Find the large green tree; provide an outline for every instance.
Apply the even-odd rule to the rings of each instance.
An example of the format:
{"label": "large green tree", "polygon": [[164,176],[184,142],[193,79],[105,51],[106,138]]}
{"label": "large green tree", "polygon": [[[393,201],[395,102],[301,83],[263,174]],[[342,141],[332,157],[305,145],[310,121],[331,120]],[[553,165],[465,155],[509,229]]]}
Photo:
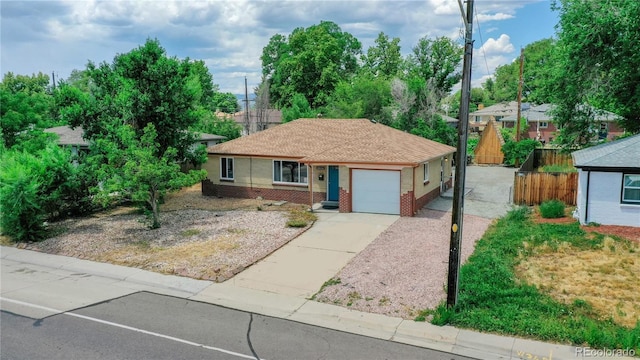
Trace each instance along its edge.
{"label": "large green tree", "polygon": [[177,150],[171,146],[162,151],[157,140],[158,135],[153,124],[149,123],[144,127],[142,136],[138,137],[134,128],[130,125],[119,125],[112,129],[108,137],[97,139],[91,148],[96,157],[101,157],[97,171],[101,186],[95,186],[96,195],[95,200],[105,205],[121,200],[129,200],[139,205],[142,209],[146,210],[151,221],[150,228],[160,228],[160,204],[167,192],[178,190],[186,186],[190,186],[204,179],[206,175],[205,170],[193,170],[186,173],[181,172],[177,161]]}
{"label": "large green tree", "polygon": [[220,111],[226,113],[232,114],[240,110],[240,105],[237,98],[234,94],[227,92],[228,93],[216,92],[212,98],[212,109],[215,111]]}
{"label": "large green tree", "polygon": [[373,119],[386,124],[390,122],[391,113],[388,109],[392,102],[390,81],[382,77],[376,77],[369,73],[365,72],[356,76],[349,81],[341,81],[336,87],[328,103],[324,108],[323,115],[332,118],[364,118]]}
{"label": "large green tree", "polygon": [[[523,86],[522,91],[523,101],[539,104],[547,103],[551,102],[550,86],[552,81],[553,68],[554,63],[552,55],[556,45],[555,39],[547,38],[528,44],[523,50],[524,59],[523,70]],[[487,81],[483,85],[485,91],[487,91],[492,100],[496,102],[502,102],[515,101],[517,97],[519,79],[520,59],[518,58],[509,64],[503,65],[497,67],[494,74],[495,80]]]}
{"label": "large green tree", "polygon": [[306,28],[297,28],[287,37],[280,34],[274,35],[264,49],[261,57],[263,76],[270,82],[270,93],[271,101],[278,107],[290,106],[294,94],[301,94],[306,98],[311,107],[316,108],[325,104],[339,81],[346,79],[357,72],[358,66],[358,57],[361,53],[361,43],[349,33],[343,32],[337,24],[327,21]]}
{"label": "large green tree", "polygon": [[9,72],[4,77],[0,85],[0,132],[2,143],[7,148],[18,146],[24,149],[28,148],[37,143],[37,148],[42,148],[47,137],[42,130],[57,123],[53,111],[53,98],[50,93],[48,76],[41,73],[30,76],[18,75]]}
{"label": "large green tree", "polygon": [[640,132],[640,55],[637,44],[640,34],[640,2],[636,0],[557,0],[552,4],[559,13],[557,63],[553,90],[556,107],[554,117],[562,129],[559,138],[566,147],[584,146],[592,140],[593,128],[594,124],[593,119],[597,112],[594,108],[610,111],[622,116],[621,125],[630,132]]}
{"label": "large green tree", "polygon": [[398,75],[401,70],[403,63],[402,55],[401,54],[400,39],[396,37],[390,40],[388,35],[381,31],[375,41],[375,46],[370,47],[367,51],[366,55],[362,55],[363,65],[363,70],[370,72],[376,76],[390,78]]}
{"label": "large green tree", "polygon": [[463,47],[447,37],[440,37],[433,39],[426,37],[420,38],[417,45],[412,48],[412,54],[407,58],[409,72],[422,78],[427,82],[431,82],[436,90],[441,93],[440,98],[451,92],[452,87],[462,79],[462,67],[461,69],[463,51]]}
{"label": "large green tree", "polygon": [[96,139],[107,136],[112,124],[128,124],[136,131],[138,138],[142,137],[144,128],[149,124],[153,124],[157,131],[158,154],[162,154],[170,147],[175,148],[179,159],[184,159],[196,138],[194,132],[188,131],[210,108],[214,93],[211,75],[201,61],[182,60],[168,56],[157,40],[148,40],[145,44],[127,53],[117,55],[111,64],[105,62],[97,65],[90,61],[86,70],[92,84],[89,94],[70,86],[61,86],[58,101],[62,107],[62,116],[73,126],[82,126],[88,139]]}

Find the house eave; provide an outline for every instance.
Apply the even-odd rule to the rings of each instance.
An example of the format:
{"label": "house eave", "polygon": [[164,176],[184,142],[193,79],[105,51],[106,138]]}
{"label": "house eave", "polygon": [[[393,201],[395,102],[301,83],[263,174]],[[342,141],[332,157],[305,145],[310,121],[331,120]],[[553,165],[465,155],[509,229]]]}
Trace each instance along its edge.
{"label": "house eave", "polygon": [[583,171],[609,172],[613,172],[634,173],[640,173],[640,168],[636,167],[606,167],[598,166],[578,165],[573,166]]}

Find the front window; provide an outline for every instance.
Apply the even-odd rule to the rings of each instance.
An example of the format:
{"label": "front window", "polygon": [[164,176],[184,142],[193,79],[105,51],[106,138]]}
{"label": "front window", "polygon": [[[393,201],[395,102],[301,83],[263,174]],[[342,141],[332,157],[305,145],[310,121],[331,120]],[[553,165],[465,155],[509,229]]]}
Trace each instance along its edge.
{"label": "front window", "polygon": [[273,165],[273,181],[283,183],[307,184],[308,178],[307,171],[308,173],[307,165],[299,163],[294,161],[274,160]]}
{"label": "front window", "polygon": [[423,182],[426,183],[429,181],[429,164],[428,162],[423,165],[424,169],[423,171],[424,177],[424,178]]}
{"label": "front window", "polygon": [[477,123],[482,121],[482,117],[480,116],[475,116],[475,122]]}
{"label": "front window", "polygon": [[622,203],[627,203],[640,204],[640,174],[625,174],[623,178]]}
{"label": "front window", "polygon": [[232,158],[227,158],[223,157],[221,158],[220,159],[221,169],[220,174],[220,178],[226,180],[233,180],[234,178],[234,159]]}
{"label": "front window", "polygon": [[548,128],[548,122],[540,122],[540,128]]}

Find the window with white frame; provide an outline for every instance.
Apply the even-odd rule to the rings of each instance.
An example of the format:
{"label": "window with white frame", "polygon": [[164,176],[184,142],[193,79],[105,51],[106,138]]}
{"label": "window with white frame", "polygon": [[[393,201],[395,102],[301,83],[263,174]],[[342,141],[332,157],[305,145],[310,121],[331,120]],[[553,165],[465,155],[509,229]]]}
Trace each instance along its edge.
{"label": "window with white frame", "polygon": [[429,164],[428,162],[423,165],[423,183],[425,183],[429,182]]}
{"label": "window with white frame", "polygon": [[234,178],[234,160],[233,158],[221,157],[220,160],[220,179],[225,180],[233,180]]}
{"label": "window with white frame", "polygon": [[306,164],[302,164],[294,161],[278,160],[273,160],[273,181],[279,183],[308,184],[308,169]]}
{"label": "window with white frame", "polygon": [[543,121],[539,123],[539,127],[542,128],[548,128],[548,123],[549,122]]}
{"label": "window with white frame", "polygon": [[622,201],[624,203],[640,204],[640,174],[624,174],[623,178]]}

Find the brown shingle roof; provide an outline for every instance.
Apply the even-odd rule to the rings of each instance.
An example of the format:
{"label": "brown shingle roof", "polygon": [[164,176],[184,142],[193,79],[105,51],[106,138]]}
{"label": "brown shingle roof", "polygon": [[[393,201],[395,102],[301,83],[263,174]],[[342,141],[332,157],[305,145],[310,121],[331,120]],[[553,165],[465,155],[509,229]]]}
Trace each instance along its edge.
{"label": "brown shingle roof", "polygon": [[298,159],[306,163],[352,163],[417,164],[454,152],[455,148],[364,119],[299,119],[264,131],[213,146],[207,149],[210,154],[240,155]]}

